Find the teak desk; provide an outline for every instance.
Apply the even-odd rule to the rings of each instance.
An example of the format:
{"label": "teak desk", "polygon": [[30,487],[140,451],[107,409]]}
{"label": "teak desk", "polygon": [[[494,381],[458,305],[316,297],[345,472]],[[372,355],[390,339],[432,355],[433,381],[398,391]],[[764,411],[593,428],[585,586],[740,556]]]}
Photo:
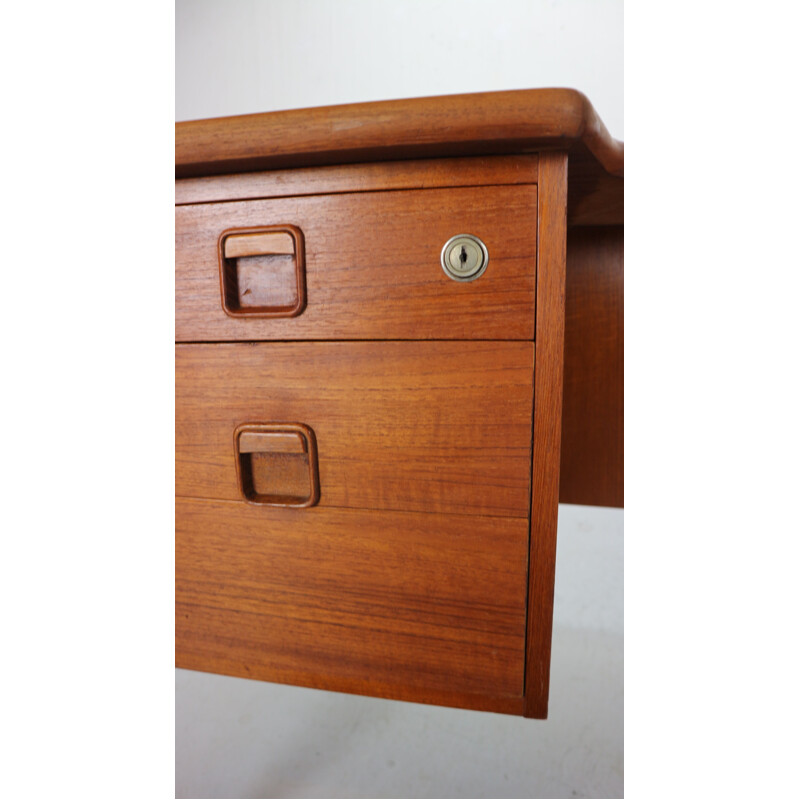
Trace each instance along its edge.
{"label": "teak desk", "polygon": [[363,104],[179,123],[176,127],[176,660],[178,667],[370,695],[544,718],[547,712],[558,501],[622,506],[622,144],[612,139],[581,93],[560,89],[494,93]]}

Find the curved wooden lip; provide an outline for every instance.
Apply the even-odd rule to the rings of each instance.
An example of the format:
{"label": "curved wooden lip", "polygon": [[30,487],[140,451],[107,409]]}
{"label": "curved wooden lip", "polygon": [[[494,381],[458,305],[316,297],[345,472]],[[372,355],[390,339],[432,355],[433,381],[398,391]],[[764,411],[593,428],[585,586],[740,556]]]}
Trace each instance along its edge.
{"label": "curved wooden lip", "polygon": [[570,89],[534,89],[385,101],[273,112],[176,123],[176,177],[191,177],[245,171],[427,157],[531,152],[543,149],[568,149],[582,143],[605,172],[615,176],[623,176],[624,156],[623,143],[612,138],[587,98],[580,92]]}

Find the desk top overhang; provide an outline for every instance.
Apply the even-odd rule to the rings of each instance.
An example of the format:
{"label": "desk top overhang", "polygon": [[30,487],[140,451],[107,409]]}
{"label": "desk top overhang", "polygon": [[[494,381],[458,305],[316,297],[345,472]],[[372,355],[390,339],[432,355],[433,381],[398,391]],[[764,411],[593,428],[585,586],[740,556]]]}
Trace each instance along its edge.
{"label": "desk top overhang", "polygon": [[406,99],[264,113],[176,123],[175,178],[183,178],[291,168],[455,156],[479,156],[529,153],[555,149],[569,152],[569,220],[572,225],[622,224],[624,144],[612,138],[586,96],[572,89],[533,89],[525,90]]}

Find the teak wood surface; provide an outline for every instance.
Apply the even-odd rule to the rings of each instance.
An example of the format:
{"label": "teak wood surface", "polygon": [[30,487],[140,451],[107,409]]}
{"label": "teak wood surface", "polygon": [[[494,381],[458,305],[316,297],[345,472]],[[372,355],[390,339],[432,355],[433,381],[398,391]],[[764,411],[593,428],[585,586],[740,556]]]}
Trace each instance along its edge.
{"label": "teak wood surface", "polygon": [[245,423],[238,426],[234,432],[234,446],[239,496],[256,505],[302,508],[312,507],[317,504],[319,497],[319,486],[316,438],[312,429],[301,423]]}
{"label": "teak wood surface", "polygon": [[290,343],[178,345],[176,356],[176,490],[178,496],[233,500],[241,499],[234,463],[233,430],[245,423],[299,423],[310,426],[316,436],[320,483],[320,506],[528,518],[530,487],[530,425],[533,395],[534,345],[529,342],[304,342]]}
{"label": "teak wood surface", "polygon": [[[536,185],[449,188],[311,196],[181,206],[176,208],[176,336],[178,341],[337,339],[533,339],[534,268],[536,247]],[[286,319],[231,318],[221,306],[218,240],[224,231],[288,224],[302,231],[305,248],[306,303],[302,313]],[[481,279],[463,284],[450,279],[439,265],[442,247],[454,235],[467,232],[482,238],[489,251],[489,264]]]}
{"label": "teak wood surface", "polygon": [[567,221],[566,217],[567,157],[565,153],[543,153],[540,162],[539,250],[537,264],[536,290],[537,294],[536,315],[537,360],[534,381],[535,398],[533,420],[532,495],[530,527],[528,626],[525,698],[525,717],[547,718],[559,489],[562,410]]}
{"label": "teak wood surface", "polygon": [[242,502],[176,499],[176,666],[184,668],[425,702],[436,702],[514,713],[521,712],[524,667],[527,528],[526,520],[315,507],[307,509],[259,508]]}
{"label": "teak wood surface", "polygon": [[302,313],[306,305],[305,251],[303,234],[295,225],[283,226],[255,226],[222,231],[218,238],[218,259],[219,279],[223,310],[230,317],[268,318],[285,317],[292,318]]}
{"label": "teak wood surface", "polygon": [[462,186],[505,185],[536,183],[538,155],[430,159],[418,161],[402,161],[314,167],[181,179],[175,182],[176,205],[265,198],[411,189],[453,188]]}
{"label": "teak wood surface", "polygon": [[429,157],[534,152],[555,148],[565,151],[581,144],[607,173],[621,176],[623,168],[623,144],[612,138],[587,98],[573,89],[534,89],[385,101],[285,111],[176,123],[176,178],[302,166]]}
{"label": "teak wood surface", "polygon": [[[621,300],[622,144],[611,139],[586,98],[570,90],[536,90],[336,107],[178,124],[176,128],[176,451],[176,664],[181,667],[322,688],[536,717],[547,717],[558,500],[621,504]],[[231,318],[222,311],[216,247],[222,230],[296,224],[307,246],[307,307],[294,319]],[[233,432],[239,425],[286,422],[313,428],[319,459],[319,504],[306,508],[257,507],[244,500],[237,478]],[[485,275],[470,285],[448,280],[438,263],[442,244],[456,233],[474,233],[486,241],[491,258]],[[302,496],[301,469],[275,470],[275,459],[303,459],[305,455],[254,451],[253,486]]]}
{"label": "teak wood surface", "polygon": [[622,508],[624,499],[623,485],[624,463],[623,351],[624,331],[623,306],[623,226],[577,227],[569,230],[567,244],[566,310],[564,360],[564,394],[562,436],[560,502]]}
{"label": "teak wood surface", "polygon": [[380,162],[427,158],[536,153],[552,149],[570,153],[569,218],[570,225],[623,224],[624,144],[612,138],[586,96],[572,89],[534,89],[398,100],[276,112],[176,123],[176,177],[184,178],[312,166]]}

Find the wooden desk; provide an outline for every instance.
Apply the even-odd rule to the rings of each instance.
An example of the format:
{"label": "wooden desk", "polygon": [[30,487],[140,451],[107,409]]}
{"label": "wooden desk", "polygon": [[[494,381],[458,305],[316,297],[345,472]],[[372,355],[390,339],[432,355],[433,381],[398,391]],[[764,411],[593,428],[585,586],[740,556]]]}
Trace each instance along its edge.
{"label": "wooden desk", "polygon": [[176,663],[180,667],[337,690],[544,718],[547,708],[558,500],[622,505],[622,145],[610,138],[585,97],[570,90],[536,90],[364,104],[184,123],[176,125]]}

